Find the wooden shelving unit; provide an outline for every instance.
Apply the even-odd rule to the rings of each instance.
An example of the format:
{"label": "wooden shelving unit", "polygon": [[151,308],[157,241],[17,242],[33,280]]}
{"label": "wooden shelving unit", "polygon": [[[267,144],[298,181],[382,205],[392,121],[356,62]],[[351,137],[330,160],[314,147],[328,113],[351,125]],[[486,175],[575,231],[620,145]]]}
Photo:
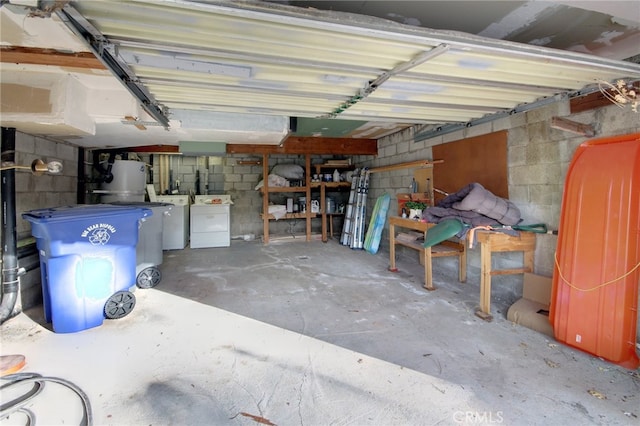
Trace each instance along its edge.
{"label": "wooden shelving unit", "polygon": [[317,216],[317,213],[311,213],[311,161],[310,154],[305,154],[305,185],[296,187],[275,187],[271,188],[268,186],[269,166],[268,158],[269,154],[264,153],[262,162],[263,168],[263,173],[264,181],[262,190],[263,192],[263,212],[261,216],[263,220],[263,240],[264,244],[268,244],[269,240],[269,222],[276,219],[273,215],[267,214],[269,206],[269,193],[305,193],[306,199],[306,206],[305,213],[288,213],[279,220],[294,219],[306,219],[306,241],[311,241],[311,219]]}
{"label": "wooden shelving unit", "polygon": [[[306,186],[293,186],[291,187],[277,187],[269,188],[268,192],[273,193],[277,192],[281,193],[286,192],[305,192],[306,190]],[[264,193],[264,188],[263,191]]]}
{"label": "wooden shelving unit", "polygon": [[[265,184],[263,188],[263,211],[268,212],[269,200],[269,194],[277,192],[294,192],[305,193],[307,201],[307,207],[304,215],[307,225],[306,235],[308,241],[311,240],[311,219],[316,216],[310,211],[311,195],[311,168],[310,155],[327,155],[327,154],[344,156],[363,155],[370,155],[374,156],[378,155],[377,139],[334,138],[289,136],[277,145],[245,144],[227,144],[226,149],[227,154],[239,154],[262,155],[263,175],[265,179]],[[301,187],[275,188],[268,188],[268,157],[271,154],[296,155],[306,155],[306,172],[305,186]],[[264,243],[269,242],[269,215],[262,215],[264,226]],[[328,164],[326,168],[346,167],[344,165]],[[324,222],[326,217],[322,217]]]}
{"label": "wooden shelving unit", "polygon": [[[339,216],[339,213],[327,213],[326,195],[327,190],[334,191],[349,190],[351,186],[351,182],[311,182],[311,170],[314,169],[317,174],[321,175],[323,170],[333,170],[337,169],[341,171],[355,169],[354,165],[326,164],[317,164],[311,165],[311,159],[310,154],[305,154],[305,185],[296,187],[268,187],[268,179],[264,179],[263,190],[263,212],[261,215],[263,222],[264,231],[263,241],[266,245],[269,241],[269,222],[276,219],[272,214],[265,215],[264,212],[268,212],[269,202],[269,194],[276,193],[304,193],[306,197],[306,209],[305,213],[288,213],[278,220],[295,219],[302,219],[306,220],[306,240],[311,242],[311,219],[321,216],[322,224],[322,241],[326,242],[328,237],[327,228],[327,219],[332,220],[333,216]],[[320,212],[311,212],[311,199],[312,191],[319,191],[320,200]],[[268,176],[269,170],[268,154],[263,154],[263,176]]]}
{"label": "wooden shelving unit", "polygon": [[[326,193],[327,189],[334,190],[349,190],[351,187],[351,182],[315,182],[311,184],[313,188],[320,187],[320,209],[322,220],[322,241],[326,242],[328,238],[327,233],[327,218],[332,221],[334,216],[338,213],[327,214],[326,197]],[[321,168],[344,170],[354,169],[354,167],[350,165],[346,166],[326,165],[315,165],[316,170],[321,170]]]}

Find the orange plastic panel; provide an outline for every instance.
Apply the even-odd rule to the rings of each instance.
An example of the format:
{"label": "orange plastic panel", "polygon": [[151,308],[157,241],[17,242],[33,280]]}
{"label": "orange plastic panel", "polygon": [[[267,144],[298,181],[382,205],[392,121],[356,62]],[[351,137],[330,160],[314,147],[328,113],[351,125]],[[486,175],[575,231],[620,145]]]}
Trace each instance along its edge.
{"label": "orange plastic panel", "polygon": [[557,264],[554,272],[550,316],[556,340],[630,369],[636,369],[640,364],[635,344],[637,327],[640,250],[640,133],[590,141],[581,144],[576,151],[569,167],[565,184],[558,235]]}

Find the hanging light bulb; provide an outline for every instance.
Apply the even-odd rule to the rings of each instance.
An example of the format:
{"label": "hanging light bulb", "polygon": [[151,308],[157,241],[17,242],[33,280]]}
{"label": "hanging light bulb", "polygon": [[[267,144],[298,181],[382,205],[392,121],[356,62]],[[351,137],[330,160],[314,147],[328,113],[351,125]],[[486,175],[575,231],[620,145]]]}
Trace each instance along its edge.
{"label": "hanging light bulb", "polygon": [[29,170],[35,175],[42,175],[43,173],[58,174],[62,172],[63,166],[61,162],[55,160],[45,163],[41,159],[37,159],[32,162],[31,166],[27,166],[17,165],[13,163],[5,163],[3,162],[0,166],[0,170]]}
{"label": "hanging light bulb", "polygon": [[61,162],[57,161],[54,160],[47,163],[47,169],[50,174],[58,174],[62,172],[63,170],[63,166]]}
{"label": "hanging light bulb", "polygon": [[51,161],[45,164],[41,159],[37,159],[32,162],[31,167],[32,172],[36,175],[40,175],[46,172],[53,174],[57,174],[62,172],[63,168],[62,163],[58,161]]}

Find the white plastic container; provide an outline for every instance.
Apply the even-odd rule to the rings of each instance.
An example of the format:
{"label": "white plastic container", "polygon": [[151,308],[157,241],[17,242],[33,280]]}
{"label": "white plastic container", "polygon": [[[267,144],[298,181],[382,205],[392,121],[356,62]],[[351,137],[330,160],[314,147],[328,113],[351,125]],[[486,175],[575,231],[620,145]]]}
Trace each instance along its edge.
{"label": "white plastic container", "polygon": [[331,197],[326,197],[325,200],[325,204],[326,212],[327,214],[331,214],[335,213],[336,208],[335,204],[335,200]]}
{"label": "white plastic container", "polygon": [[102,184],[102,191],[96,191],[102,194],[101,199],[101,203],[110,203],[115,201],[134,202],[145,202],[146,172],[145,162],[129,160],[115,160],[112,167],[111,171],[113,178],[112,182]]}

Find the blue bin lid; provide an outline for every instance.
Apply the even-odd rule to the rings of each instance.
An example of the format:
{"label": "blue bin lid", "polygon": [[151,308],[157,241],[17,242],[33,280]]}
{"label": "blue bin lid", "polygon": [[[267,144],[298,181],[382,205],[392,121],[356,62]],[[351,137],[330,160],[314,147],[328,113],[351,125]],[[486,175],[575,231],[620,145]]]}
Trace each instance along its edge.
{"label": "blue bin lid", "polygon": [[141,207],[145,208],[160,207],[173,206],[174,204],[166,202],[154,202],[132,201],[114,201],[109,203],[111,205],[124,206]]}
{"label": "blue bin lid", "polygon": [[107,204],[78,204],[80,205],[65,206],[41,209],[33,210],[22,213],[22,217],[26,220],[37,223],[65,221],[69,221],[77,219],[96,218],[103,218],[133,214],[135,214],[142,218],[153,215],[152,209],[127,206],[119,206]]}
{"label": "blue bin lid", "polygon": [[68,254],[69,250],[73,250],[73,243],[89,243],[93,246],[104,246],[107,242],[110,246],[137,245],[140,221],[153,215],[152,210],[143,208],[97,204],[98,205],[76,205],[35,210],[23,213],[22,217],[31,223],[31,233],[36,238],[38,249],[43,250],[51,257],[56,257]]}

